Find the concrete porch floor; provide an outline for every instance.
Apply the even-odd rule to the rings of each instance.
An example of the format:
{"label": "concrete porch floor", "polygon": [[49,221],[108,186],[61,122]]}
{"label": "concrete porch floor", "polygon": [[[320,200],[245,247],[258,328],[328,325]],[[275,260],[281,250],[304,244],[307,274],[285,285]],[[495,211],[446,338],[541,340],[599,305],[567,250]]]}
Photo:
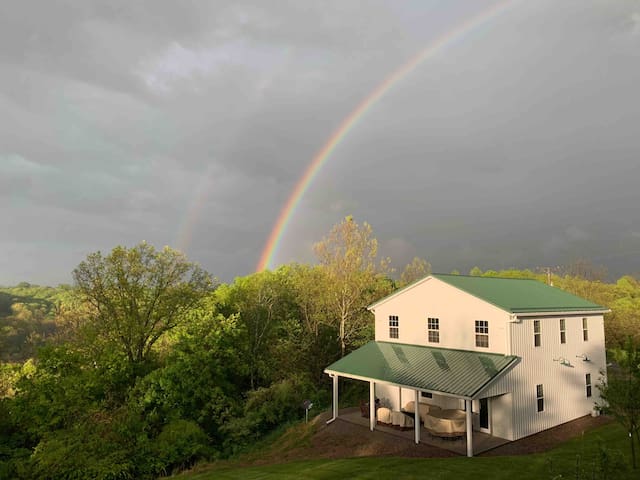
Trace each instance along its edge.
{"label": "concrete porch floor", "polygon": [[[453,452],[466,457],[466,437],[455,439],[445,439],[433,436],[421,425],[420,438],[420,442],[432,446]],[[509,440],[497,437],[478,431],[473,431],[473,450],[474,456],[509,443]],[[369,419],[361,416],[360,408],[354,408],[340,409],[338,418],[353,424],[363,426],[368,432],[369,428]],[[375,430],[382,432],[414,442],[414,428],[403,431],[385,425],[377,424]],[[366,435],[367,431],[362,434]]]}

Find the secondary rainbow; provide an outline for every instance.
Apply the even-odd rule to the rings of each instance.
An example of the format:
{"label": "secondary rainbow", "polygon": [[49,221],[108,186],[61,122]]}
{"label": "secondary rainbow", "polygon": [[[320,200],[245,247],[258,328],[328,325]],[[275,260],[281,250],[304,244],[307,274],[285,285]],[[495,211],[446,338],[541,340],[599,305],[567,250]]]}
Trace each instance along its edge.
{"label": "secondary rainbow", "polygon": [[477,27],[489,21],[504,11],[512,2],[511,0],[496,4],[486,10],[466,21],[437,39],[388,76],[343,120],[325,144],[315,156],[292,191],[280,213],[267,241],[256,268],[257,271],[262,271],[270,267],[274,256],[299,203],[317,174],[330,155],[350,131],[372,106],[377,102],[397,83],[413,71],[423,62],[451,43]]}

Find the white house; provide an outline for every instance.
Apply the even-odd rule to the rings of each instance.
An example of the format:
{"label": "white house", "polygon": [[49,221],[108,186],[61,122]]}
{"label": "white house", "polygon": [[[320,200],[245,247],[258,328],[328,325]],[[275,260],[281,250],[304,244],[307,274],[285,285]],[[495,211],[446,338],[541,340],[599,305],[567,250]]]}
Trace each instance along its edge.
{"label": "white house", "polygon": [[[472,435],[474,430],[512,441],[592,413],[599,396],[595,386],[605,368],[605,352],[603,315],[608,309],[535,280],[432,274],[368,306],[375,315],[375,340],[339,360],[324,370],[334,379],[334,420],[337,416],[337,377],[353,378],[370,382],[371,430],[375,425],[375,398],[379,398],[390,410],[399,411],[421,402],[429,405],[415,409],[415,440],[420,441],[420,419],[425,424],[445,415],[439,415],[439,410],[461,414],[467,440],[467,456],[473,456]],[[424,415],[431,408],[433,418]]]}

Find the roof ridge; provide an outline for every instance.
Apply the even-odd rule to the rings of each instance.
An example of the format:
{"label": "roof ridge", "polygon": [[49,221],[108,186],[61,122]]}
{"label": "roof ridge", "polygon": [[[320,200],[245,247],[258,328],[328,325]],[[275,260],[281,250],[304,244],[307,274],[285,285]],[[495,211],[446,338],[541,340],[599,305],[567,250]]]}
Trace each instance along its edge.
{"label": "roof ridge", "polygon": [[526,280],[539,282],[544,283],[539,280],[535,278],[517,277],[511,277],[489,276],[478,275],[460,274],[449,274],[437,273],[433,273],[430,275],[437,276],[458,277],[462,277],[484,279],[491,279],[514,280]]}

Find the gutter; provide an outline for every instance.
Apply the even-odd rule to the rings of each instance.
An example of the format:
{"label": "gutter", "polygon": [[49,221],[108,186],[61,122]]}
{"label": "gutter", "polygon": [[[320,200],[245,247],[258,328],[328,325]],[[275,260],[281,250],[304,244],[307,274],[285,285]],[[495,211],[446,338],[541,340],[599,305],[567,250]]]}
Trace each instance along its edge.
{"label": "gutter", "polygon": [[584,310],[562,311],[552,311],[530,312],[513,312],[511,316],[516,317],[516,320],[511,320],[516,322],[518,318],[523,317],[558,317],[581,316],[587,316],[597,314],[611,313],[611,309],[602,309],[600,310]]}

